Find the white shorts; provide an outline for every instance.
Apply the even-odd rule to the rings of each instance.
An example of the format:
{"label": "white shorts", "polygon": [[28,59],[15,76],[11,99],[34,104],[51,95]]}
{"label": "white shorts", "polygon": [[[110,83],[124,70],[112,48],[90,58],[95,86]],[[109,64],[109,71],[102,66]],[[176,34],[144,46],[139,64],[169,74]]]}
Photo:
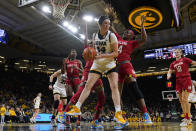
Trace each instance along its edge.
{"label": "white shorts", "polygon": [[196,103],[196,94],[194,93],[190,93],[188,99],[189,102],[192,103]]}
{"label": "white shorts", "polygon": [[35,109],[39,109],[39,105],[41,105],[39,103],[35,103],[34,108]]}
{"label": "white shorts", "polygon": [[66,90],[65,88],[61,88],[55,85],[53,87],[53,94],[59,94],[61,98],[62,97],[67,97]]}
{"label": "white shorts", "polygon": [[104,65],[102,64],[98,64],[95,62],[93,62],[93,64],[90,70],[90,72],[91,72],[94,73],[92,72],[96,73],[96,72],[102,75],[102,74],[106,74],[107,75],[111,70],[116,68],[116,62],[114,61],[112,61]]}

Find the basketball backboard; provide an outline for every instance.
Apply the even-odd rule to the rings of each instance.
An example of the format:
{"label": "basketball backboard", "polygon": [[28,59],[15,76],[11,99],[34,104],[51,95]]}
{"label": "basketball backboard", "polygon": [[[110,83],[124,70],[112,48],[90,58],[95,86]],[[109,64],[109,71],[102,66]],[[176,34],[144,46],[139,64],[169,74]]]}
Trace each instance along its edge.
{"label": "basketball backboard", "polygon": [[176,99],[178,99],[178,96],[175,90],[170,90],[172,91],[162,91],[162,96],[163,100],[169,100],[169,98]]}
{"label": "basketball backboard", "polygon": [[18,7],[21,7],[33,4],[34,3],[40,1],[38,0],[19,0],[18,5]]}

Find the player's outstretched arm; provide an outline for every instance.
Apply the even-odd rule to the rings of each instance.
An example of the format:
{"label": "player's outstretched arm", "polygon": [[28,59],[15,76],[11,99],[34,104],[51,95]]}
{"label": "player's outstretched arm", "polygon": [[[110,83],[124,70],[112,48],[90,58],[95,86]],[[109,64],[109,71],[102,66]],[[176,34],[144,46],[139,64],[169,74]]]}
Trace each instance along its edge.
{"label": "player's outstretched arm", "polygon": [[172,74],[172,70],[170,68],[167,74],[167,80],[169,80],[170,79]]}
{"label": "player's outstretched arm", "polygon": [[144,25],[145,20],[145,16],[143,14],[141,17],[141,40],[138,41],[139,46],[140,45],[143,45],[147,40],[147,36],[146,31]]}
{"label": "player's outstretched arm", "polygon": [[61,70],[59,70],[57,71],[50,76],[49,82],[50,84],[49,85],[49,89],[52,90],[52,85],[53,79],[59,75],[60,73],[61,75]]}

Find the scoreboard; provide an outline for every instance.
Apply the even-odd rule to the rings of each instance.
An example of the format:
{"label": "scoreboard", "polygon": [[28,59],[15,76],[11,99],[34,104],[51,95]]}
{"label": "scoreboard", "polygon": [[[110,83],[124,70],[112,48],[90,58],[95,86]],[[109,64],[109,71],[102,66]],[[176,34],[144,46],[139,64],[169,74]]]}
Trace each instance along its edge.
{"label": "scoreboard", "polygon": [[174,50],[178,48],[182,49],[184,53],[185,57],[187,55],[196,55],[196,43],[191,43],[187,44],[175,46],[173,46],[162,48],[161,48],[146,50],[144,52],[144,58],[147,59],[168,59],[175,58]]}

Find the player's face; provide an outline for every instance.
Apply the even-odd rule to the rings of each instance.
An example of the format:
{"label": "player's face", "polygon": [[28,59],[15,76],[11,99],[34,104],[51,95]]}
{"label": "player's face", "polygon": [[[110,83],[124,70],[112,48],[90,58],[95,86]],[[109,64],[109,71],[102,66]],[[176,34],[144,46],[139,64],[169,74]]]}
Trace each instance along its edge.
{"label": "player's face", "polygon": [[133,39],[133,35],[132,35],[131,31],[127,30],[125,32],[124,30],[123,37],[124,39],[128,40],[132,40]]}
{"label": "player's face", "polygon": [[181,58],[182,54],[183,53],[179,50],[176,50],[174,51],[176,58]]}
{"label": "player's face", "polygon": [[39,93],[38,96],[41,97],[42,95],[43,94]]}
{"label": "player's face", "polygon": [[76,58],[77,54],[77,52],[75,51],[71,51],[71,58]]}
{"label": "player's face", "polygon": [[104,30],[109,30],[110,26],[110,20],[109,19],[105,19],[101,25],[101,29]]}

